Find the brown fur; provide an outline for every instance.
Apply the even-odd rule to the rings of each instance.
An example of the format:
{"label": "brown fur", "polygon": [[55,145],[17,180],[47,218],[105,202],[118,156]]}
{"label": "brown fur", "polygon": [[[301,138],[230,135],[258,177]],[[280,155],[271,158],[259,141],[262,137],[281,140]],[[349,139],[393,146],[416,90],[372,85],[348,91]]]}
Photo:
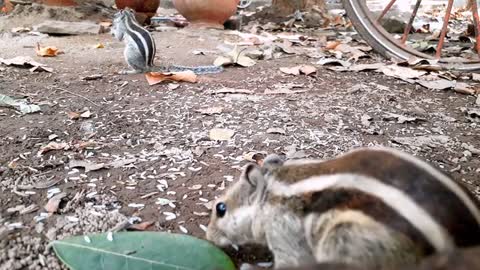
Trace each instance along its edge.
{"label": "brown fur", "polygon": [[[343,173],[359,174],[371,177],[405,191],[419,204],[435,217],[454,236],[457,245],[466,247],[480,242],[480,228],[476,221],[460,199],[438,181],[435,177],[409,161],[402,159],[387,151],[374,151],[368,150],[354,151],[334,159],[321,162],[298,165],[288,165],[280,167],[274,170],[273,174],[278,181],[288,183],[294,183],[315,176]],[[462,184],[458,184],[479,207],[478,201],[473,196]],[[472,236],[472,229],[478,232]],[[407,179],[415,179],[415,181],[404,181]],[[356,204],[352,200],[349,204]],[[371,214],[375,209],[370,209]],[[460,223],[456,220],[464,220]]]}

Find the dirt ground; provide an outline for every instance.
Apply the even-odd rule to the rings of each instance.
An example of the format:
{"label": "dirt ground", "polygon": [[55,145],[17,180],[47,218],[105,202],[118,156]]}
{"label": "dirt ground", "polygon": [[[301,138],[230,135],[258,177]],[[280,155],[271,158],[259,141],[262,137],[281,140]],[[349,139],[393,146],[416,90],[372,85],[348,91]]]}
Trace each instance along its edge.
{"label": "dirt ground", "polygon": [[[480,149],[479,119],[466,116],[465,109],[475,107],[476,97],[445,91],[433,91],[373,72],[347,73],[334,72],[322,67],[312,76],[294,76],[281,73],[278,68],[313,62],[309,58],[295,56],[263,61],[250,68],[230,67],[221,74],[202,76],[199,83],[162,84],[149,87],[143,75],[120,75],[114,74],[125,67],[122,44],[109,35],[66,37],[43,37],[3,34],[0,39],[0,57],[30,56],[54,69],[53,73],[35,72],[15,67],[0,66],[0,94],[26,98],[42,107],[42,113],[22,115],[12,109],[0,107],[0,200],[1,244],[0,269],[63,269],[52,252],[45,249],[48,242],[68,235],[106,231],[128,219],[135,218],[155,222],[148,230],[182,233],[203,237],[212,201],[237,179],[246,161],[243,156],[249,152],[277,153],[292,158],[330,158],[358,146],[383,145],[397,148],[421,157],[450,173],[479,196],[480,161],[476,149]],[[157,44],[157,63],[173,63],[181,65],[207,65],[212,63],[225,36],[224,32],[213,30],[184,30],[154,33]],[[71,160],[85,160],[98,163],[125,161],[120,167],[88,172],[70,166]],[[231,251],[237,262],[255,262],[268,260],[268,256],[255,250],[241,248],[239,253]],[[37,42],[58,47],[65,53],[53,58],[38,58],[32,48]],[[48,195],[59,191],[67,193],[55,215],[44,216]],[[211,141],[208,135],[211,128],[223,128],[236,131],[230,141]],[[51,151],[39,156],[40,148],[52,141],[71,144],[69,149]],[[272,94],[265,90],[293,86],[300,92],[285,94]],[[252,93],[219,94],[214,91],[226,88],[251,90]],[[71,120],[68,113],[91,111],[90,117]],[[222,107],[221,113],[211,115],[202,113],[203,108]],[[396,114],[416,119],[403,122],[389,114]],[[93,48],[98,43],[105,44],[105,49]],[[93,80],[83,79],[93,75],[102,75]],[[194,50],[203,50],[205,54],[195,55]],[[35,205],[30,211],[23,208]]]}

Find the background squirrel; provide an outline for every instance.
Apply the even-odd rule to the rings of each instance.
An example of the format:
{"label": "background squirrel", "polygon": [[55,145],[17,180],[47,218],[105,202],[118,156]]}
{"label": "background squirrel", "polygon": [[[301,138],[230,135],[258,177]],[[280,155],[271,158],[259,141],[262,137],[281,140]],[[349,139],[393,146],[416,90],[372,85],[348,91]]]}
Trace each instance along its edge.
{"label": "background squirrel", "polygon": [[391,269],[399,266],[415,264],[426,256],[440,252],[449,252],[458,247],[469,247],[480,244],[480,213],[478,202],[458,183],[428,164],[410,155],[388,148],[360,148],[330,160],[322,161],[302,161],[284,162],[277,156],[270,156],[266,158],[262,167],[252,164],[246,167],[240,179],[216,202],[206,234],[207,239],[220,246],[239,245],[250,243],[266,245],[274,255],[274,264],[276,269],[328,262],[348,263],[366,269]]}
{"label": "background squirrel", "polygon": [[169,67],[156,67],[154,64],[154,60],[156,52],[155,42],[150,32],[140,25],[135,18],[134,11],[128,8],[121,10],[114,15],[113,23],[111,31],[112,35],[120,41],[124,41],[126,46],[124,52],[124,56],[127,63],[131,70],[120,71],[121,74],[136,74],[154,71],[165,72],[176,72],[190,70],[197,74],[219,73],[223,71],[223,67],[215,66],[206,66],[190,67],[173,65]]}

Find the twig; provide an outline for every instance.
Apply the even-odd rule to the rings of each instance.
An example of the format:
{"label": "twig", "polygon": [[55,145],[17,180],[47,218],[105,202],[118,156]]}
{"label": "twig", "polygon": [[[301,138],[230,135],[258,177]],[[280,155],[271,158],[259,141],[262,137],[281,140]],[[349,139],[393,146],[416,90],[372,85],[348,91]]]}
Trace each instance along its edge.
{"label": "twig", "polygon": [[13,188],[12,192],[22,197],[27,197],[30,196],[22,192],[19,192],[17,189],[17,187],[20,181],[26,174],[27,173],[23,173],[23,174],[19,176],[16,180],[14,184],[14,188]]}
{"label": "twig", "polygon": [[101,106],[99,105],[88,98],[79,94],[74,93],[68,90],[56,87],[55,89],[65,92],[70,94],[84,99],[96,106],[99,107]]}

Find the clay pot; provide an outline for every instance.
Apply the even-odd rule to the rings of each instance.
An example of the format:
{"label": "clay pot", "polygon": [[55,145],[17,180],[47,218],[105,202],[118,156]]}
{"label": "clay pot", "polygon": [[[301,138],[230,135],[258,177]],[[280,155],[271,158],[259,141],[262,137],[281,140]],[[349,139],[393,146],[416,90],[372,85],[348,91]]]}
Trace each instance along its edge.
{"label": "clay pot", "polygon": [[218,28],[223,29],[223,25],[231,16],[235,14],[239,0],[173,0],[173,4],[180,14],[184,16],[191,24],[194,27],[199,27]]}
{"label": "clay pot", "polygon": [[149,23],[151,17],[155,16],[157,10],[160,5],[160,0],[115,0],[115,3],[118,9],[123,9],[128,7],[136,11],[136,17],[137,21],[142,24]]}
{"label": "clay pot", "polygon": [[41,5],[42,4],[49,6],[76,6],[79,4],[74,0],[40,0],[38,1]]}
{"label": "clay pot", "polygon": [[5,2],[4,0],[3,6],[0,6],[0,13],[8,13],[12,11],[13,9],[13,4],[9,1],[11,0],[6,0]]}

